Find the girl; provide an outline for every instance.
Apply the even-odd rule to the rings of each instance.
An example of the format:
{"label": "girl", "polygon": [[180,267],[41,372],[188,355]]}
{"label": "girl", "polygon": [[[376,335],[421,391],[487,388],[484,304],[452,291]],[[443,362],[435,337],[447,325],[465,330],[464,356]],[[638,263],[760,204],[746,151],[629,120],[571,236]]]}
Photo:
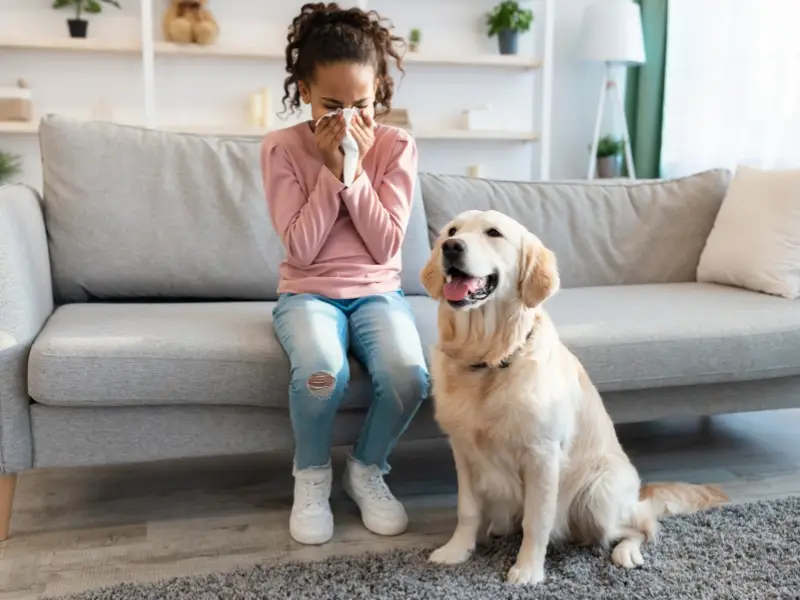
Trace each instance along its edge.
{"label": "girl", "polygon": [[[374,14],[355,9],[342,10],[334,3],[311,3],[293,20],[288,38],[284,106],[296,110],[302,102],[311,106],[312,120],[268,134],[263,141],[262,162],[265,192],[273,224],[284,245],[286,256],[280,267],[279,300],[274,311],[274,329],[291,363],[290,410],[295,440],[294,473],[294,502],[290,519],[290,534],[300,543],[321,544],[333,537],[333,519],[329,503],[332,478],[330,459],[332,429],[336,412],[345,394],[349,377],[348,350],[368,369],[374,390],[373,400],[359,437],[350,453],[344,475],[344,488],[360,509],[364,525],[378,535],[397,535],[406,530],[408,520],[403,505],[393,497],[382,476],[389,471],[387,457],[428,392],[428,373],[413,316],[399,286],[400,250],[410,213],[418,156],[413,140],[403,131],[374,123],[375,105],[389,108],[393,90],[388,61],[400,59],[392,45],[398,41]],[[356,109],[349,128],[360,149],[355,181],[349,187],[342,184],[343,154],[339,147],[347,129],[341,111],[346,108]]]}

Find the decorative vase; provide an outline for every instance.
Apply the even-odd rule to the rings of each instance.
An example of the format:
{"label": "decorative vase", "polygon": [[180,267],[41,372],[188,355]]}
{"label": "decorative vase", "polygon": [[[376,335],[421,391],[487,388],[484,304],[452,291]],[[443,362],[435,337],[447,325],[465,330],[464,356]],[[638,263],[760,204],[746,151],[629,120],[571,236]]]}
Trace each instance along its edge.
{"label": "decorative vase", "polygon": [[417,52],[419,47],[419,43],[417,42],[409,42],[409,51],[412,52]]}
{"label": "decorative vase", "polygon": [[88,26],[88,21],[81,19],[68,19],[68,25],[71,38],[86,38],[87,34]]}
{"label": "decorative vase", "polygon": [[602,179],[609,178],[617,178],[621,177],[621,155],[612,155],[610,156],[598,157],[597,162],[597,176]]}
{"label": "decorative vase", "polygon": [[518,53],[518,32],[513,30],[503,29],[498,32],[499,50],[501,55],[514,55]]}

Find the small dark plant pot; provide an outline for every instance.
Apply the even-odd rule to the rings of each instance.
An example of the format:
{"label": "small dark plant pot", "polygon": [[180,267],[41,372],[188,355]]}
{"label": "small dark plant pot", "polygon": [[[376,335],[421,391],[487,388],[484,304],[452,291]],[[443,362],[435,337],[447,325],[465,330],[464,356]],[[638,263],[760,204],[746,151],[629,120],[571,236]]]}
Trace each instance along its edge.
{"label": "small dark plant pot", "polygon": [[81,19],[68,19],[68,25],[71,38],[86,38],[88,29],[88,21]]}
{"label": "small dark plant pot", "polygon": [[517,31],[504,29],[498,32],[499,50],[501,55],[516,55],[518,52],[518,40],[519,36]]}
{"label": "small dark plant pot", "polygon": [[598,178],[617,178],[621,177],[621,165],[622,163],[620,155],[614,155],[610,156],[600,157],[597,160],[597,174]]}

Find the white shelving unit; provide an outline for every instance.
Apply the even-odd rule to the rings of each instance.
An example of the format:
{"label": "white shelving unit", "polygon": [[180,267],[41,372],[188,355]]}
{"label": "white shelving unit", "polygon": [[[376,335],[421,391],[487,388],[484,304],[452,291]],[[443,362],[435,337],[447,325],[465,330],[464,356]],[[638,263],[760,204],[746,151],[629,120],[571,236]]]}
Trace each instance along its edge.
{"label": "white shelving unit", "polygon": [[[472,140],[534,142],[539,141],[539,134],[534,132],[496,131],[487,130],[476,131],[453,129],[441,129],[437,130],[429,129],[413,129],[413,135],[416,139],[427,140]],[[191,126],[170,125],[166,126],[159,126],[158,129],[179,133],[233,137],[261,137],[267,133],[267,129],[207,126]],[[9,134],[30,135],[38,133],[38,124],[34,122],[17,123],[13,122],[0,122],[0,134]]]}
{"label": "white shelving unit", "polygon": [[[175,44],[156,39],[154,0],[140,0],[141,36],[139,40],[116,41],[103,39],[0,37],[0,51],[11,50],[42,53],[68,53],[126,55],[141,62],[142,84],[142,120],[134,125],[177,132],[232,137],[262,137],[266,130],[251,127],[210,125],[202,126],[163,123],[159,118],[157,108],[157,59],[174,57],[234,61],[274,61],[279,68],[284,57],[283,48],[219,44],[208,47]],[[405,54],[404,61],[409,67],[406,77],[411,76],[414,70],[432,66],[454,69],[483,69],[531,72],[537,79],[538,102],[531,108],[539,131],[499,131],[471,130],[464,128],[412,128],[412,135],[419,140],[465,142],[539,143],[538,175],[543,181],[549,178],[550,165],[554,23],[553,12],[554,0],[540,0],[545,11],[537,11],[537,20],[543,21],[543,41],[541,57],[521,55],[438,53],[425,51]],[[38,128],[38,123],[0,123],[0,135],[34,135]],[[361,0],[360,5],[367,4],[366,0]]]}
{"label": "white shelving unit", "polygon": [[[105,53],[114,54],[142,54],[143,44],[127,42],[120,43],[104,40],[61,38],[22,39],[0,38],[0,49]],[[454,54],[448,55],[422,53],[408,53],[404,58],[404,62],[412,64],[426,64],[448,66],[490,67],[529,70],[541,68],[542,63],[539,59],[520,55],[507,56],[491,54],[480,54],[468,56]],[[241,46],[233,46],[229,47],[184,45],[161,41],[153,41],[153,49],[155,56],[185,56],[259,60],[283,60],[284,56],[282,49],[270,49]]]}

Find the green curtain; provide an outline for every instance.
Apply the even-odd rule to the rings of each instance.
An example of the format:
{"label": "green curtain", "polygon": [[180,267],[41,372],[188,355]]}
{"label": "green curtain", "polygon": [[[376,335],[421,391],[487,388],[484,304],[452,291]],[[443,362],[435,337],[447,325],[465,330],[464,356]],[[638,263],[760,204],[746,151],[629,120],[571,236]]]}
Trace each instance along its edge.
{"label": "green curtain", "polygon": [[660,176],[660,162],[663,110],[667,30],[668,0],[635,0],[641,8],[646,57],[646,64],[629,68],[627,75],[625,106],[635,170],[638,178],[654,178]]}

